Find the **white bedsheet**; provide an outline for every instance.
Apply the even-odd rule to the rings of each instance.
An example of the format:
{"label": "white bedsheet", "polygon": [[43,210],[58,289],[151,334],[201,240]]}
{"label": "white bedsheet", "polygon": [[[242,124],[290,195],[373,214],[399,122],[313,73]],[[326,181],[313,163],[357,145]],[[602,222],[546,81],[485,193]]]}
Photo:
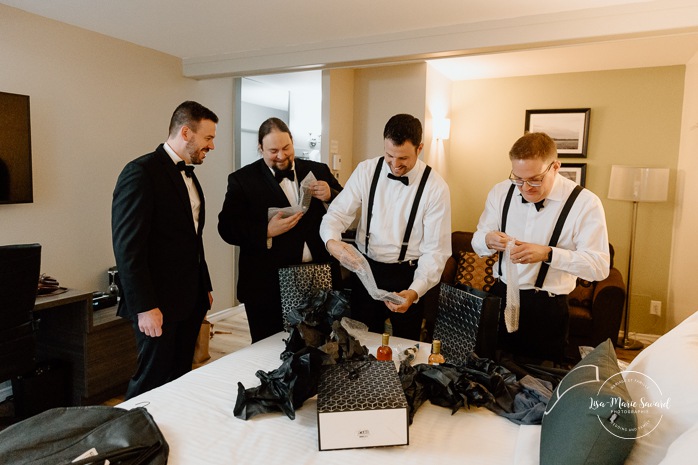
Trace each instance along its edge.
{"label": "white bedsheet", "polygon": [[[169,465],[254,464],[264,465],[287,464],[343,464],[398,463],[404,465],[432,463],[449,464],[461,463],[495,465],[538,465],[539,459],[540,426],[519,426],[483,408],[462,409],[452,416],[449,409],[425,403],[418,410],[409,429],[409,445],[403,446],[318,452],[316,398],[310,399],[297,411],[295,420],[288,419],[283,413],[263,414],[246,421],[234,417],[233,411],[240,381],[247,388],[259,386],[259,379],[254,375],[258,370],[271,371],[279,366],[285,333],[280,333],[195,370],[175,381],[117,405],[125,409],[144,405],[154,418],[170,446]],[[362,342],[374,353],[380,342],[380,335],[370,333],[368,339]],[[390,338],[396,360],[398,347],[407,348],[412,343],[404,339]],[[429,349],[429,344],[422,344],[415,363],[425,363]]]}

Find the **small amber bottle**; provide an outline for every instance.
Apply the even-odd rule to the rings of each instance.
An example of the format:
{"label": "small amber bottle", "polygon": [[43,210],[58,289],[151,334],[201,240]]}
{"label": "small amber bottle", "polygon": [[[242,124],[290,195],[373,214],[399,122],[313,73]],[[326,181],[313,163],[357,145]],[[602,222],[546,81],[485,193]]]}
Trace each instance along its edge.
{"label": "small amber bottle", "polygon": [[445,363],[445,359],[441,352],[441,340],[435,339],[432,343],[432,352],[428,359],[428,365],[437,365]]}
{"label": "small amber bottle", "polygon": [[378,361],[392,361],[392,350],[389,344],[389,333],[383,333],[382,338],[382,345],[378,347],[376,357]]}

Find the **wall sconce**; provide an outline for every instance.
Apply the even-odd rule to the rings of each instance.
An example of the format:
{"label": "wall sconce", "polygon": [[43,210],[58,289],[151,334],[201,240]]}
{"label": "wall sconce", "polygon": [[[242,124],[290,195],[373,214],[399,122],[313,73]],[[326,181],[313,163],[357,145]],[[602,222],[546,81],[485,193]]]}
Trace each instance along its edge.
{"label": "wall sconce", "polygon": [[445,140],[449,139],[450,133],[450,127],[451,123],[450,119],[446,118],[436,119],[433,122],[433,126],[434,138],[441,140]]}

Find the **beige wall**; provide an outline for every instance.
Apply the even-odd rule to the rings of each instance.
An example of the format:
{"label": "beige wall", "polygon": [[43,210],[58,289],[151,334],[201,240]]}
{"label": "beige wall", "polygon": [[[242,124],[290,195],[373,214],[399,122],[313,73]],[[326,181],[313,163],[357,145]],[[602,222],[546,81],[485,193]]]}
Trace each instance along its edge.
{"label": "beige wall", "polygon": [[568,108],[592,108],[587,159],[562,159],[562,161],[587,163],[587,187],[600,197],[606,211],[610,240],[616,251],[615,264],[626,276],[632,203],[606,200],[611,164],[667,166],[672,169],[670,195],[671,201],[659,204],[643,204],[639,206],[632,293],[630,331],[658,334],[664,333],[665,319],[649,315],[649,300],[661,300],[666,311],[674,202],[673,188],[678,158],[685,70],[683,66],[665,67],[457,82],[453,85],[452,122],[450,149],[450,181],[453,209],[452,229],[475,230],[488,190],[497,182],[506,178],[510,170],[507,154],[511,144],[523,133],[525,109]]}
{"label": "beige wall", "polygon": [[34,190],[34,203],[18,205],[0,205],[0,244],[37,242],[42,244],[42,271],[57,278],[63,286],[90,291],[107,289],[106,269],[114,264],[110,228],[110,210],[112,190],[119,172],[128,161],[153,149],[166,138],[169,119],[176,105],[187,99],[198,100],[216,112],[221,119],[216,140],[217,148],[197,171],[205,190],[209,208],[205,242],[214,282],[215,309],[232,306],[232,249],[221,241],[216,232],[216,216],[222,204],[227,174],[232,170],[232,84],[228,78],[201,82],[181,77],[181,62],[170,56],[0,5],[2,24],[0,31],[0,62],[4,63],[0,78],[0,91],[30,95],[31,111]]}
{"label": "beige wall", "polygon": [[434,138],[434,121],[451,117],[451,96],[453,83],[433,67],[427,65],[426,74],[426,103],[424,123],[424,144],[425,161],[434,169],[448,182],[448,161],[450,157],[450,139],[443,140]]}
{"label": "beige wall", "polygon": [[354,168],[353,160],[354,110],[354,69],[338,69],[323,71],[323,95],[330,97],[323,99],[323,117],[328,117],[328,121],[323,121],[323,160],[334,170],[332,154],[333,143],[336,142],[337,153],[342,159],[342,169],[337,171],[339,183],[344,185]]}
{"label": "beige wall", "polygon": [[685,90],[681,134],[680,156],[678,161],[676,182],[676,212],[673,223],[673,236],[671,269],[669,279],[669,288],[667,329],[673,327],[695,312],[698,306],[698,287],[695,282],[696,270],[698,262],[698,244],[696,240],[698,229],[698,215],[695,210],[698,200],[698,54],[686,66]]}
{"label": "beige wall", "polygon": [[385,124],[391,116],[400,113],[406,113],[411,114],[424,122],[425,111],[426,63],[369,68],[355,70],[354,97],[354,116],[353,167],[361,161],[382,155],[384,151],[382,134]]}

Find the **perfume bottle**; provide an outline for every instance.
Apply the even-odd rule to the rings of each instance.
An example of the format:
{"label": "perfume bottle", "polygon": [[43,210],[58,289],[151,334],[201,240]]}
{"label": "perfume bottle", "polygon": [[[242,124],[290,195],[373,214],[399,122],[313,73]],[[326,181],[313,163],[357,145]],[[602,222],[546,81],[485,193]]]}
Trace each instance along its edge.
{"label": "perfume bottle", "polygon": [[428,365],[437,365],[445,363],[445,359],[441,352],[441,340],[435,339],[432,343],[432,352],[428,359]]}
{"label": "perfume bottle", "polygon": [[389,344],[389,333],[383,333],[382,338],[382,345],[378,347],[376,357],[378,361],[392,361],[392,350]]}

